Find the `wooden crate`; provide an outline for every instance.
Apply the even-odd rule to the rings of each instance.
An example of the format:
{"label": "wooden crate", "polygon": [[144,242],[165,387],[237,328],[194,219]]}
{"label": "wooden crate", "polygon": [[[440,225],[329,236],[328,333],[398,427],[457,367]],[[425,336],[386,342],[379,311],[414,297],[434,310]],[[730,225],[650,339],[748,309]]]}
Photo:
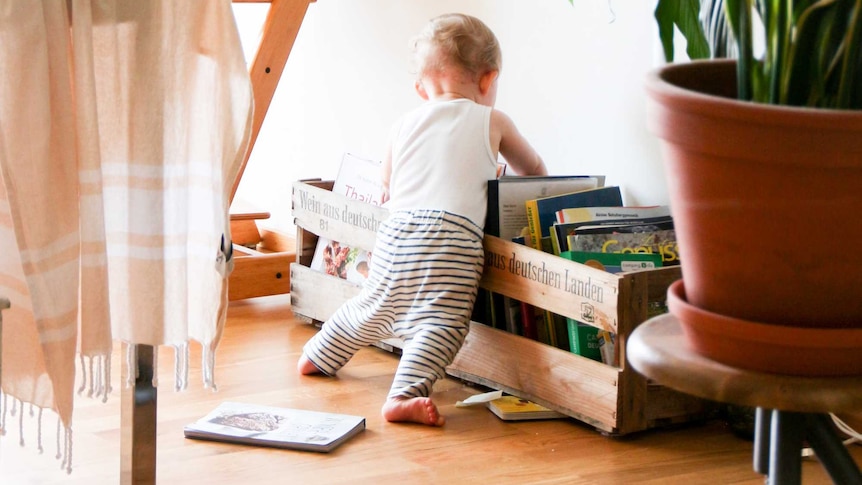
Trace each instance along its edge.
{"label": "wooden crate", "polygon": [[[701,419],[709,415],[713,407],[711,403],[679,393],[650,382],[628,366],[625,357],[627,339],[636,326],[647,319],[649,302],[662,301],[671,282],[682,277],[678,266],[627,274],[612,274],[491,236],[485,236],[486,265],[481,287],[613,332],[617,335],[616,356],[619,366],[608,365],[473,321],[463,348],[446,371],[452,376],[528,399],[589,424],[609,435],[623,435],[656,427]],[[293,312],[312,321],[325,321],[344,300],[358,293],[359,287],[343,280],[308,269],[318,235],[372,249],[377,227],[387,214],[383,208],[354,202],[343,196],[330,192],[331,182],[300,182],[293,184],[293,211],[297,228],[297,262],[291,265],[291,301]],[[338,212],[338,219],[328,216]]]}

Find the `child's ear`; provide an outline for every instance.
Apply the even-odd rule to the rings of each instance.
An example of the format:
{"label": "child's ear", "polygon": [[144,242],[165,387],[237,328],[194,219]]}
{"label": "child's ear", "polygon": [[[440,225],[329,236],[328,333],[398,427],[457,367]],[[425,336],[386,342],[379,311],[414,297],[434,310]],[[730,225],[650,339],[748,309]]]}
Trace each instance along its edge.
{"label": "child's ear", "polygon": [[422,81],[417,80],[414,84],[414,87],[417,93],[422,99],[427,101],[429,98],[427,93],[424,87],[421,82]]}
{"label": "child's ear", "polygon": [[485,96],[489,91],[494,82],[497,78],[499,74],[499,70],[491,70],[493,71],[488,71],[481,75],[479,82],[480,93]]}

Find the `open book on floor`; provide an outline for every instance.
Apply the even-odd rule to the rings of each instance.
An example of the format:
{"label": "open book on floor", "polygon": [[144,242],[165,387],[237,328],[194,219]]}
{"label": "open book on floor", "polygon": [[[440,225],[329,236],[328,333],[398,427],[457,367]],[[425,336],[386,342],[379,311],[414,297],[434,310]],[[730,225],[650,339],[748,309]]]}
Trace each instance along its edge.
{"label": "open book on floor", "polygon": [[233,402],[223,402],[206,416],[195,422],[184,427],[184,436],[188,438],[319,452],[329,452],[365,429],[365,418],[357,416]]}

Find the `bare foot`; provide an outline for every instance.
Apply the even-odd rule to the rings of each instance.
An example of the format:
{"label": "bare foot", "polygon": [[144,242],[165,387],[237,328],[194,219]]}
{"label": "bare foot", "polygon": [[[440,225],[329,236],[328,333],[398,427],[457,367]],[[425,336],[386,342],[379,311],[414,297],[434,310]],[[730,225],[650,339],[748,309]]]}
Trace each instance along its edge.
{"label": "bare foot", "polygon": [[443,426],[445,422],[445,418],[439,414],[436,406],[429,397],[417,397],[413,398],[389,398],[383,407],[382,414],[385,419],[390,422],[413,422],[433,426]]}
{"label": "bare foot", "polygon": [[303,354],[300,358],[297,364],[297,369],[300,374],[305,375],[322,374],[322,372]]}

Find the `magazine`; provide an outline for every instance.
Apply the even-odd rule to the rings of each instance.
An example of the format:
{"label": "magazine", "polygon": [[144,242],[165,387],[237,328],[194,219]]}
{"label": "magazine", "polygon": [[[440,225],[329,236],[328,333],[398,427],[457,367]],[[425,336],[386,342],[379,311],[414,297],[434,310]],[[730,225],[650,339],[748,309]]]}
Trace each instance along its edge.
{"label": "magazine", "polygon": [[358,416],[266,406],[234,402],[223,402],[205,417],[184,427],[184,434],[187,438],[320,452],[329,452],[365,429],[365,418]]}

